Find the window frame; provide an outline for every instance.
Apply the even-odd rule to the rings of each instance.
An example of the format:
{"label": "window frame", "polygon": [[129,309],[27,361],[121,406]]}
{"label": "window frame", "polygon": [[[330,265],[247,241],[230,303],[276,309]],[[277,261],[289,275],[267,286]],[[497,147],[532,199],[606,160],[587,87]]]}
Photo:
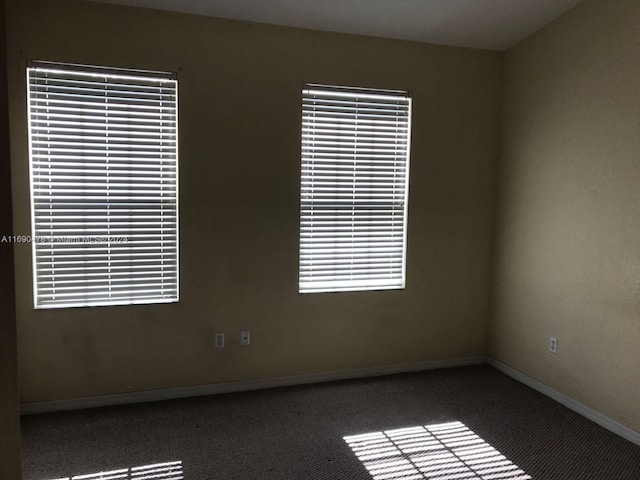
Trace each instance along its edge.
{"label": "window frame", "polygon": [[[406,272],[409,186],[411,143],[412,96],[408,90],[396,90],[350,87],[312,83],[304,83],[302,91],[301,169],[299,249],[298,292],[302,294],[315,293],[332,293],[354,291],[387,290],[397,290],[406,288]],[[312,162],[309,148],[305,152],[305,143],[315,145],[315,137],[316,126],[309,127],[310,118],[306,106],[311,100],[311,94],[342,97],[357,105],[352,109],[357,112],[360,103],[374,104],[376,99],[381,103],[370,108],[389,108],[389,102],[397,101],[399,105],[395,114],[396,123],[395,138],[396,145],[402,144],[404,149],[404,155],[395,155],[396,162],[400,163],[403,170],[402,179],[402,238],[400,243],[396,235],[387,237],[397,244],[401,244],[401,255],[388,254],[385,258],[382,254],[354,254],[359,256],[356,262],[360,264],[362,273],[352,273],[356,269],[352,253],[351,281],[346,278],[349,268],[345,267],[345,263],[337,259],[339,254],[346,258],[349,248],[345,248],[343,253],[338,246],[325,256],[335,255],[333,263],[329,260],[325,261],[325,267],[333,266],[335,279],[313,281],[313,253],[309,253],[311,242],[304,240],[304,235],[313,237],[313,226],[305,229],[304,222],[309,223],[309,218],[313,218],[313,214],[309,215],[309,208],[313,210],[314,200],[304,199],[309,189],[313,190],[315,183],[315,178],[305,181],[305,168]],[[328,150],[334,150],[334,155],[339,156],[343,154],[341,143],[344,144],[348,139],[353,145],[354,166],[353,170],[354,186],[352,192],[354,198],[359,198],[358,194],[365,190],[358,182],[358,168],[370,168],[374,160],[356,152],[359,144],[365,142],[359,140],[358,121],[356,121],[355,133],[341,137],[340,128],[337,123],[330,126],[324,125],[325,129],[333,127],[335,138],[334,143],[326,142]],[[395,267],[400,273],[390,274],[386,279],[373,279],[373,266],[370,270],[366,268],[383,258],[389,259],[400,258]],[[377,147],[370,145],[370,154],[374,156],[378,153],[386,162],[390,161],[381,149],[389,146],[388,139],[384,140],[384,134],[378,133],[379,138],[370,132],[364,135],[374,145],[378,139],[381,145]],[[393,205],[397,200],[395,193],[389,199],[388,205],[381,210],[387,209],[394,212],[393,220],[389,220],[385,226],[388,231],[396,220],[398,207]],[[335,183],[334,188],[337,192],[341,173],[333,173],[333,177],[326,181]],[[395,173],[383,178],[389,182],[397,182],[399,176]],[[351,227],[352,237],[357,228],[354,213]],[[338,223],[342,214],[336,213],[333,220]],[[358,200],[353,200],[352,211],[357,210],[356,204]],[[328,107],[328,111],[337,110],[338,107]],[[334,238],[344,239],[344,233],[340,238],[334,232]],[[366,178],[359,183],[368,180],[372,182],[371,178]],[[360,279],[353,279],[358,275],[363,275]],[[326,224],[330,224],[330,220],[325,218]],[[344,116],[348,118],[348,108]],[[363,160],[358,160],[358,155],[362,156]],[[306,176],[314,177],[314,172]],[[323,277],[318,272],[315,277]],[[376,229],[366,230],[375,233]],[[337,224],[333,224],[334,228],[338,230]],[[372,127],[381,129],[387,127]],[[377,256],[378,260],[371,260]],[[374,189],[373,182],[370,188]],[[335,172],[340,171],[334,167]],[[354,118],[359,118],[357,113]],[[339,160],[334,160],[337,165]],[[402,157],[402,161],[397,160]],[[365,278],[368,274],[370,278]],[[342,280],[337,279],[342,276]]]}
{"label": "window frame", "polygon": [[[45,309],[145,304],[178,303],[180,298],[179,207],[178,83],[176,74],[168,72],[43,61],[29,61],[26,70],[27,95],[29,179],[31,226],[33,299],[34,309]],[[49,189],[53,212],[58,207],[68,221],[68,230],[79,229],[76,234],[60,235],[55,213],[50,213],[51,227],[45,236],[36,223],[39,210],[35,201],[42,195],[36,192],[36,181],[44,176],[39,173],[44,155],[35,154],[35,136],[43,137],[41,130],[53,131],[57,128],[57,134],[50,133],[53,154],[49,154]],[[101,261],[87,253],[67,256],[68,285],[74,284],[66,292],[80,292],[70,300],[57,299],[54,295],[46,301],[43,291],[42,272],[50,271],[52,285],[56,283],[55,265],[62,245],[73,246],[77,252],[91,252],[90,245],[106,245],[109,252],[119,252],[123,263],[116,265],[111,253],[102,256]],[[67,114],[57,114],[58,120],[51,120],[52,127],[36,127],[42,100],[33,91],[40,75],[49,72],[52,76],[52,84],[59,81],[58,91],[50,87],[58,96],[58,106],[66,102]],[[128,220],[129,234],[120,235],[120,243],[133,246],[118,250],[118,235],[86,234],[102,225],[118,221],[124,226]],[[142,96],[151,103],[154,96],[146,91],[158,89],[158,114],[149,113],[143,121],[135,116],[139,114],[134,105],[137,100],[142,105]],[[63,162],[55,163],[56,142],[61,145],[66,141],[68,165],[73,164],[76,173],[65,173],[61,166]],[[151,153],[148,170],[140,170],[139,148],[145,141],[150,150],[157,149],[156,157]],[[150,247],[142,245],[143,232],[151,231],[157,226],[159,243],[146,242]],[[40,267],[38,255],[45,247],[51,251],[49,270]],[[97,84],[104,86],[104,114],[100,114],[100,106],[94,101]],[[122,118],[127,117],[118,124],[109,118],[109,107],[121,107]],[[145,295],[140,283],[154,280],[158,293]],[[69,179],[67,203],[62,202],[61,185]],[[140,206],[147,199],[146,222],[142,221]],[[95,295],[89,295],[88,281],[96,282]],[[110,135],[118,137],[119,150],[108,140]],[[80,152],[94,148],[94,159]],[[93,110],[93,118],[83,117],[83,111]],[[152,256],[153,244],[162,253]],[[116,291],[125,283],[131,290]],[[46,98],[55,97],[46,86]],[[102,271],[96,266],[101,263],[108,265]],[[136,130],[135,121],[146,126],[146,132],[139,124]],[[91,176],[92,186],[88,186],[87,175]],[[140,195],[140,204],[136,204],[135,195]],[[135,176],[143,173],[148,177],[141,179]],[[157,144],[148,138],[158,136]],[[122,192],[129,191],[118,196],[115,186]],[[116,94],[107,92],[122,87]],[[88,217],[95,212],[90,226]],[[103,133],[99,124],[104,121]],[[91,193],[96,196],[91,204]],[[119,284],[128,275],[129,280]],[[77,86],[85,83],[86,89]],[[128,207],[123,207],[128,198]]]}

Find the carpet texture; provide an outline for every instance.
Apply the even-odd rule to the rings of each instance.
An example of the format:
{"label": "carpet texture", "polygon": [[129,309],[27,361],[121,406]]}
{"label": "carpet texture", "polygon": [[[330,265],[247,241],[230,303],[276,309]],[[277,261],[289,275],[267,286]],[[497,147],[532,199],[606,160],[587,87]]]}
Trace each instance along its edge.
{"label": "carpet texture", "polygon": [[24,480],[39,480],[80,477],[76,480],[215,480],[219,479],[266,480],[436,480],[579,480],[640,480],[640,448],[488,366],[478,366],[223,395],[29,416],[22,418]]}

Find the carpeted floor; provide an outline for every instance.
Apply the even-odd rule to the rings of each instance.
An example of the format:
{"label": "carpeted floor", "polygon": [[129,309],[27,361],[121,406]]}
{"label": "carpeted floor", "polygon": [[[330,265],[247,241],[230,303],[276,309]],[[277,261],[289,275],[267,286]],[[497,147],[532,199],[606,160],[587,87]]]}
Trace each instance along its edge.
{"label": "carpeted floor", "polygon": [[255,480],[419,480],[423,479],[456,480],[480,479],[485,480],[636,480],[640,479],[640,448],[613,434],[490,367],[478,366],[296,387],[22,417],[24,480],[46,480],[83,476],[83,480],[197,480],[232,479]]}

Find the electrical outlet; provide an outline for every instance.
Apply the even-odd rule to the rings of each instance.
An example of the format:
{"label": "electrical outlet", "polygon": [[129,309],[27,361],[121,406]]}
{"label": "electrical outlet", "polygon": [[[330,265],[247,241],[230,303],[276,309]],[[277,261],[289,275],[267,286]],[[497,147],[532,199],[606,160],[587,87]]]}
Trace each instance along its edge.
{"label": "electrical outlet", "polygon": [[224,348],[224,342],[225,344],[224,337],[224,333],[222,332],[217,332],[215,335],[215,348]]}
{"label": "electrical outlet", "polygon": [[246,330],[248,331],[241,331],[240,334],[240,344],[241,346],[245,346],[250,344],[250,331]]}
{"label": "electrical outlet", "polygon": [[554,354],[557,354],[558,352],[558,342],[557,338],[553,337],[550,337],[549,340],[549,351]]}

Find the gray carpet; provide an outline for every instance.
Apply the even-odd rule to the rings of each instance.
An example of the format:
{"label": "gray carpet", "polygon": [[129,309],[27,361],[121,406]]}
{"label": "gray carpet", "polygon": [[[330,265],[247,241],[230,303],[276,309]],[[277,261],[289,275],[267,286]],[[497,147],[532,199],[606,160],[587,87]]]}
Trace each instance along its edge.
{"label": "gray carpet", "polygon": [[24,480],[46,480],[84,476],[82,480],[211,480],[215,479],[404,480],[520,480],[531,478],[538,480],[636,480],[640,479],[640,448],[600,427],[490,367],[478,366],[296,387],[22,417]]}

